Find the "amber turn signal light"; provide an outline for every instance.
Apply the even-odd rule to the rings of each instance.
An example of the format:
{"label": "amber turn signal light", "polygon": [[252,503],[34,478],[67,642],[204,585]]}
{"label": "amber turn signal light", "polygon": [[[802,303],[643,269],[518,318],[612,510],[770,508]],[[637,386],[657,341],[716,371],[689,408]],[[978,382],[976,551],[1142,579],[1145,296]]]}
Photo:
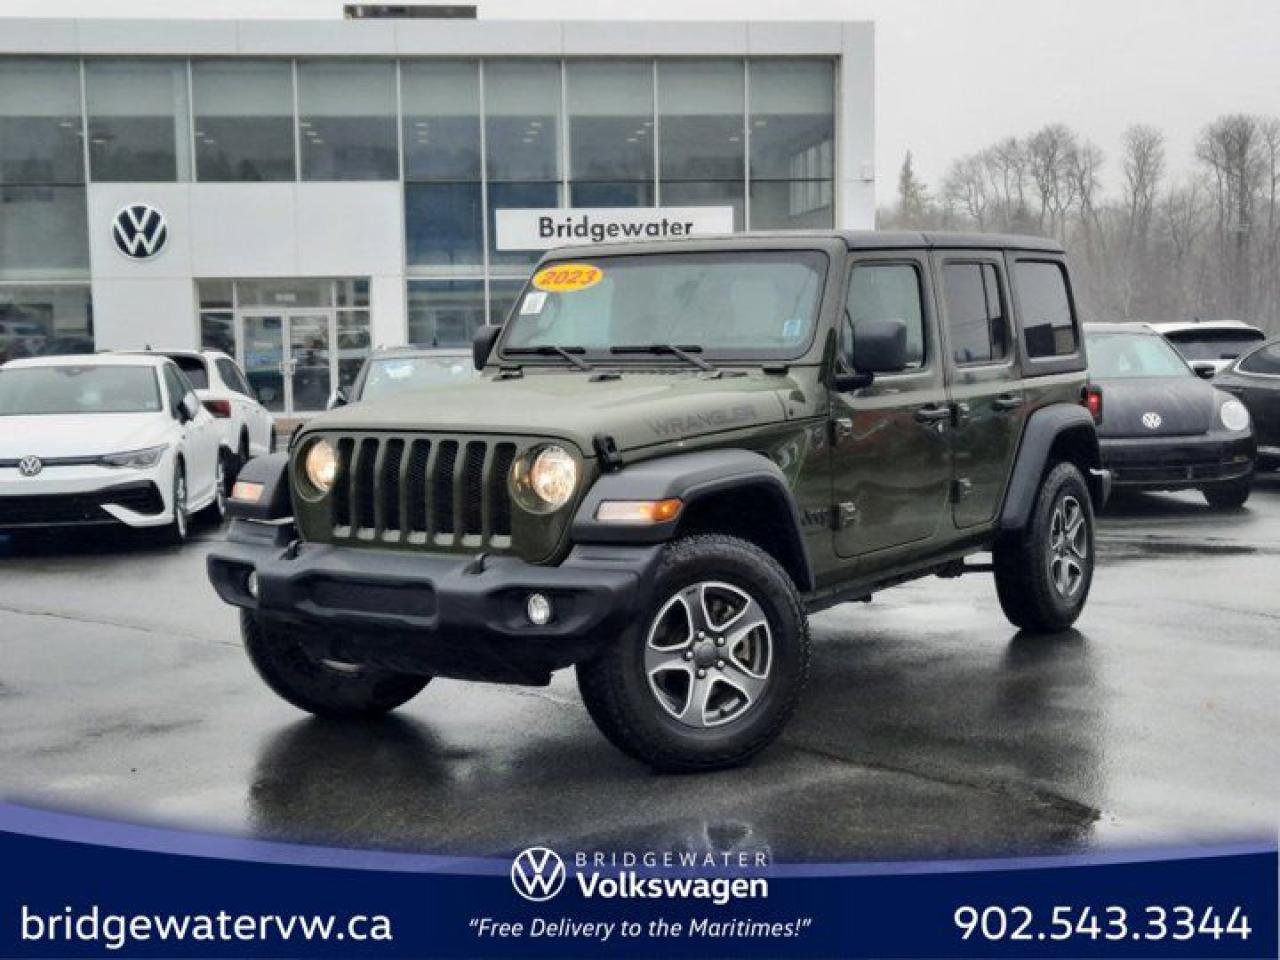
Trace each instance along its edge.
{"label": "amber turn signal light", "polygon": [[683,505],[678,497],[653,501],[606,501],[601,503],[596,513],[597,521],[608,523],[660,523],[670,521],[677,517]]}

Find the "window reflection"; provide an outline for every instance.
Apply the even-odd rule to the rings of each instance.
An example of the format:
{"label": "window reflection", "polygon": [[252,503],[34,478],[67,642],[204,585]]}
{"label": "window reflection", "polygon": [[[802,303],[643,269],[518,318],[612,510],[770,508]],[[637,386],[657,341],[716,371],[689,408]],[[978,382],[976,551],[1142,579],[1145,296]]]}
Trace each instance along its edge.
{"label": "window reflection", "polygon": [[0,183],[82,183],[84,178],[78,62],[72,60],[0,60]]}
{"label": "window reflection", "polygon": [[390,61],[299,61],[298,66],[299,122],[303,180],[373,180],[396,179],[399,174],[396,128],[395,64]]}
{"label": "window reflection", "polygon": [[406,180],[479,180],[481,176],[480,151],[480,104],[478,64],[474,61],[431,60],[427,61],[406,61],[402,64],[401,83],[405,176]]}
{"label": "window reflection", "polygon": [[479,280],[456,281],[410,281],[408,298],[409,343],[439,347],[469,347],[474,331],[485,322],[484,284]]}
{"label": "window reflection", "polygon": [[528,61],[487,61],[485,67],[485,88],[487,171],[491,181],[554,181],[560,178],[560,66],[558,62]]}
{"label": "window reflection", "polygon": [[191,176],[190,138],[188,125],[187,66],[185,61],[142,60],[87,60],[85,66],[91,178],[101,181],[163,181],[188,180]]}
{"label": "window reflection", "polygon": [[292,68],[287,61],[236,60],[232,61],[197,61],[192,64],[197,179],[208,181],[286,181],[295,179]]}

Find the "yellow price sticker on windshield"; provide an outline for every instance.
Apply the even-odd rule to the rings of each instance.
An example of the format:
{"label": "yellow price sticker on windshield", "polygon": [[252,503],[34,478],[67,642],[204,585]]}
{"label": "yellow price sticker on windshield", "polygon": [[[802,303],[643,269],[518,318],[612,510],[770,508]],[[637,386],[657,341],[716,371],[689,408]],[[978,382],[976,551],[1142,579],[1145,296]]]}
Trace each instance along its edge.
{"label": "yellow price sticker on windshield", "polygon": [[532,279],[533,286],[540,290],[561,293],[586,289],[600,282],[604,275],[601,269],[590,264],[578,263],[560,263],[543,268]]}

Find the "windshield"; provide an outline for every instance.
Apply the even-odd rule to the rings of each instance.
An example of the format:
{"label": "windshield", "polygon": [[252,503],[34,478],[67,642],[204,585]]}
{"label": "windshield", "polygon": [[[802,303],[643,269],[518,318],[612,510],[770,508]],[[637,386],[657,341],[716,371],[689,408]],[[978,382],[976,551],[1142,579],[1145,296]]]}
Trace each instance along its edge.
{"label": "windshield", "polygon": [[397,357],[381,359],[371,361],[366,379],[359,398],[364,400],[387,397],[438,385],[453,383],[474,377],[477,373],[469,356],[448,356],[444,357]]}
{"label": "windshield", "polygon": [[55,414],[152,413],[162,410],[155,369],[149,366],[81,366],[41,366],[21,367],[0,370],[0,416]]}
{"label": "windshield", "polygon": [[1193,376],[1192,372],[1174,349],[1159,335],[1122,333],[1086,335],[1090,377],[1097,379],[1120,378]]}
{"label": "windshield", "polygon": [[605,356],[612,347],[660,344],[699,348],[704,355],[742,359],[799,357],[808,346],[814,328],[827,262],[826,255],[813,251],[698,253],[594,258],[548,265],[534,275],[507,324],[501,352],[556,346],[582,349]]}
{"label": "windshield", "polygon": [[1265,336],[1261,331],[1245,330],[1236,331],[1190,331],[1168,334],[1168,339],[1187,360],[1229,360],[1237,358],[1248,348],[1264,340]]}

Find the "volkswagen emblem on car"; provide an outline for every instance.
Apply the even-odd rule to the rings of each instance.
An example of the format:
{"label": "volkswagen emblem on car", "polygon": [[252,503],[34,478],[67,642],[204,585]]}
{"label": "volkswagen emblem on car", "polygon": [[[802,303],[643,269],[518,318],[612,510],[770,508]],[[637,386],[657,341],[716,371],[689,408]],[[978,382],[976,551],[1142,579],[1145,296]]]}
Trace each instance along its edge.
{"label": "volkswagen emblem on car", "polygon": [[21,459],[18,464],[18,469],[21,476],[28,477],[33,477],[38,475],[43,469],[43,463],[38,457],[32,456],[26,456]]}
{"label": "volkswagen emblem on car", "polygon": [[1155,412],[1147,412],[1142,417],[1142,422],[1145,427],[1152,430],[1156,430],[1161,426],[1163,421],[1161,415]]}
{"label": "volkswagen emblem on car", "polygon": [[131,203],[121,208],[116,214],[112,223],[112,238],[117,249],[122,255],[134,260],[145,260],[156,256],[165,248],[167,241],[167,223],[162,211],[146,203]]}
{"label": "volkswagen emblem on car", "polygon": [[566,879],[566,868],[563,860],[556,852],[546,847],[530,847],[521,852],[513,861],[510,872],[513,886],[520,897],[533,902],[545,902],[556,896],[563,887]]}

